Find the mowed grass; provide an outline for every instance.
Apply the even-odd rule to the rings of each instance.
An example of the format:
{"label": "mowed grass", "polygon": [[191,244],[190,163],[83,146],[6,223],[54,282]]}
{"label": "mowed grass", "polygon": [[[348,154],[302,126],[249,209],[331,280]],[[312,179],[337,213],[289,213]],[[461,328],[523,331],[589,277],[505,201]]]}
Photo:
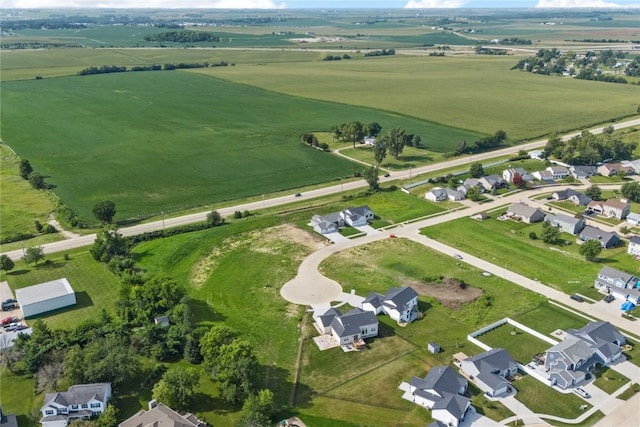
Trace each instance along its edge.
{"label": "mowed grass", "polygon": [[596,380],[594,381],[594,385],[609,394],[611,394],[630,381],[630,379],[608,367],[601,367],[599,366],[591,373],[596,376]]}
{"label": "mowed grass", "polygon": [[532,360],[533,356],[540,353],[544,353],[552,345],[526,332],[512,326],[508,324],[504,324],[476,338],[493,348],[505,348],[517,362],[525,364]]}
{"label": "mowed grass", "polygon": [[62,278],[67,278],[76,294],[76,305],[39,315],[27,320],[28,324],[37,319],[45,320],[49,327],[57,329],[71,329],[85,321],[97,317],[100,311],[104,308],[113,313],[119,293],[120,285],[117,278],[102,264],[93,259],[87,248],[83,248],[67,252],[70,260],[65,260],[62,253],[46,255],[46,259],[51,261],[51,265],[45,265],[42,260],[37,267],[32,264],[28,266],[22,261],[17,261],[15,269],[8,273],[2,272],[0,276],[0,280],[6,280],[12,290],[42,283]]}
{"label": "mowed grass", "polygon": [[516,399],[522,403],[536,414],[542,414],[553,415],[571,419],[578,417],[583,411],[579,410],[581,405],[586,405],[588,410],[592,405],[572,393],[564,394],[553,389],[534,378],[528,375],[524,375],[520,378],[511,384],[517,389]]}
{"label": "mowed grass", "polygon": [[[92,222],[91,208],[101,200],[115,201],[118,212],[116,220],[128,219],[303,186],[349,176],[361,170],[362,166],[306,146],[298,140],[302,132],[329,127],[347,120],[376,121],[388,126],[399,125],[411,132],[420,133],[432,129],[442,137],[454,141],[462,135],[459,131],[423,121],[369,109],[290,97],[201,75],[177,72],[127,73],[3,83],[3,138],[22,157],[30,160],[34,168],[45,176],[62,200],[87,221]],[[39,126],[27,125],[33,117],[39,117]]]}
{"label": "mowed grass", "polygon": [[[54,209],[54,205],[47,196],[45,192],[33,189],[30,184],[19,175],[19,169],[20,159],[4,144],[0,144],[0,162],[2,166],[0,170],[0,186],[2,190],[0,208],[0,239],[8,239],[22,235],[31,235],[37,233],[33,222],[37,220],[42,224],[46,224],[49,215]],[[6,250],[4,244],[2,251]]]}
{"label": "mowed grass", "polygon": [[[258,73],[247,67],[228,67],[221,71],[205,69],[193,71],[199,73],[212,73],[223,78],[256,86],[283,93],[305,97],[379,108],[452,126],[487,133],[502,129],[515,141],[581,127],[636,113],[640,87],[546,76],[509,70],[518,60],[512,57],[413,57],[405,55],[358,61],[301,62],[294,64],[264,64]],[[456,147],[437,141],[427,141],[424,145],[430,149],[452,151]],[[594,109],[595,103],[603,108]]]}
{"label": "mowed grass", "polygon": [[570,246],[545,244],[541,239],[531,240],[528,235],[532,231],[541,236],[542,224],[527,224],[510,221],[498,221],[494,218],[503,211],[492,212],[490,219],[480,222],[465,217],[436,227],[429,227],[422,230],[423,234],[510,270],[542,282],[566,293],[582,292],[589,296],[592,291],[593,281],[597,273],[604,265],[637,274],[639,267],[628,255],[625,247],[605,250],[600,254],[601,262],[594,263],[585,261],[583,256],[579,255],[574,235],[562,234],[561,239],[571,242]]}

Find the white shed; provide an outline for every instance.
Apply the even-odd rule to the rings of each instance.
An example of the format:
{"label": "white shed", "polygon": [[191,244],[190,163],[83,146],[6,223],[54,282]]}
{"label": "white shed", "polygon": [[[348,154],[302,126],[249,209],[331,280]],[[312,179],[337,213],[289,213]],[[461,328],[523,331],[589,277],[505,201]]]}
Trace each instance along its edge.
{"label": "white shed", "polygon": [[15,290],[16,298],[23,312],[24,318],[35,316],[39,314],[76,304],[76,296],[71,286],[65,277],[56,280]]}

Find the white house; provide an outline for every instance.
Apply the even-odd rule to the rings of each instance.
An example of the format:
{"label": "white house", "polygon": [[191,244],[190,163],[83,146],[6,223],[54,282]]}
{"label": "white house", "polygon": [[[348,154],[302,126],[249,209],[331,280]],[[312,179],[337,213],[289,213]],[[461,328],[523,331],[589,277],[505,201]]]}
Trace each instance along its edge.
{"label": "white house", "polygon": [[76,304],[76,296],[71,286],[66,278],[59,279],[15,290],[16,298],[23,312],[25,318]]}
{"label": "white house", "polygon": [[502,174],[503,179],[507,182],[512,183],[514,178],[516,174],[520,176],[524,182],[530,182],[534,180],[534,176],[525,170],[525,169],[518,167],[514,168],[509,168],[504,170]]}
{"label": "white house", "polygon": [[95,383],[91,384],[72,385],[66,392],[47,393],[44,399],[44,403],[41,409],[42,418],[40,421],[43,427],[65,427],[69,424],[70,420],[77,419],[88,419],[103,413],[111,396],[111,383]]}
{"label": "white house", "polygon": [[384,296],[373,292],[368,295],[363,301],[361,306],[363,310],[371,312],[375,314],[385,313],[392,319],[399,323],[406,322],[411,322],[417,318],[417,299],[418,295],[412,287],[403,287],[401,288],[391,288]]}
{"label": "white house", "polygon": [[511,205],[510,205],[506,213],[508,217],[515,219],[518,218],[526,223],[533,223],[543,221],[545,216],[544,212],[537,208],[532,207],[527,205],[523,203],[516,203]]}
{"label": "white house", "polygon": [[346,224],[355,227],[367,225],[369,220],[374,220],[374,215],[372,211],[368,206],[364,205],[364,206],[348,208],[340,212],[340,216],[342,217]]}
{"label": "white house", "polygon": [[544,151],[542,150],[531,150],[533,151],[529,151],[528,154],[531,159],[543,160],[544,158]]}
{"label": "white house", "polygon": [[465,198],[465,192],[455,190],[448,188],[435,187],[429,191],[425,195],[426,199],[434,202],[438,202],[446,200],[455,201],[461,200]]}
{"label": "white house", "polygon": [[626,218],[626,222],[632,225],[636,226],[640,225],[640,213],[635,213],[631,212],[627,214]]}
{"label": "white house", "polygon": [[345,314],[335,308],[331,308],[315,319],[317,327],[324,333],[330,333],[340,345],[345,345],[360,341],[362,339],[378,336],[378,327],[379,323],[374,313],[369,311],[365,311],[359,308],[355,308]]}
{"label": "white house", "polygon": [[570,173],[570,172],[568,168],[563,166],[551,166],[545,169],[551,173],[554,180],[557,179],[563,179],[567,177]]}
{"label": "white house", "polygon": [[628,247],[628,253],[633,256],[637,257],[640,256],[640,236],[635,235],[630,239]]}

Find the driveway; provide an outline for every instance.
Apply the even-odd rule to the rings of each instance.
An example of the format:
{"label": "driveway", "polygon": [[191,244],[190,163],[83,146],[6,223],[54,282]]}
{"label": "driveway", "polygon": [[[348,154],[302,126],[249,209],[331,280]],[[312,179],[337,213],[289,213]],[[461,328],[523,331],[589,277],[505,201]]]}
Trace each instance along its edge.
{"label": "driveway", "polygon": [[342,242],[349,241],[349,239],[338,232],[333,232],[335,233],[327,233],[323,235],[325,237],[331,241],[331,242],[336,243]]}
{"label": "driveway", "polygon": [[365,225],[367,226],[363,226],[353,227],[360,231],[368,235],[371,234],[380,233],[380,230],[378,230],[374,228],[369,225]]}

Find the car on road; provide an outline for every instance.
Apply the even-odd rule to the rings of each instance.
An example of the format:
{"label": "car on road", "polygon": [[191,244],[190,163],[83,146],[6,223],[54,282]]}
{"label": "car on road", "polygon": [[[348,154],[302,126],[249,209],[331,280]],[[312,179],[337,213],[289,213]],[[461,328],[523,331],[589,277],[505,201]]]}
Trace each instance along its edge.
{"label": "car on road", "polygon": [[573,294],[569,297],[572,299],[578,302],[583,302],[584,300],[581,296],[576,294]]}
{"label": "car on road", "polygon": [[577,387],[573,389],[573,392],[586,399],[591,397],[590,394],[583,389],[578,387]]}
{"label": "car on road", "polygon": [[301,197],[303,195],[301,193],[297,193],[293,196],[297,197]]}
{"label": "car on road", "polygon": [[453,257],[457,259],[461,260],[464,258],[459,254],[454,254]]}
{"label": "car on road", "polygon": [[384,174],[384,177],[390,177],[390,175],[388,172]]}
{"label": "car on road", "polygon": [[605,302],[608,303],[612,302],[615,298],[613,295],[609,294],[605,296],[604,299]]}

